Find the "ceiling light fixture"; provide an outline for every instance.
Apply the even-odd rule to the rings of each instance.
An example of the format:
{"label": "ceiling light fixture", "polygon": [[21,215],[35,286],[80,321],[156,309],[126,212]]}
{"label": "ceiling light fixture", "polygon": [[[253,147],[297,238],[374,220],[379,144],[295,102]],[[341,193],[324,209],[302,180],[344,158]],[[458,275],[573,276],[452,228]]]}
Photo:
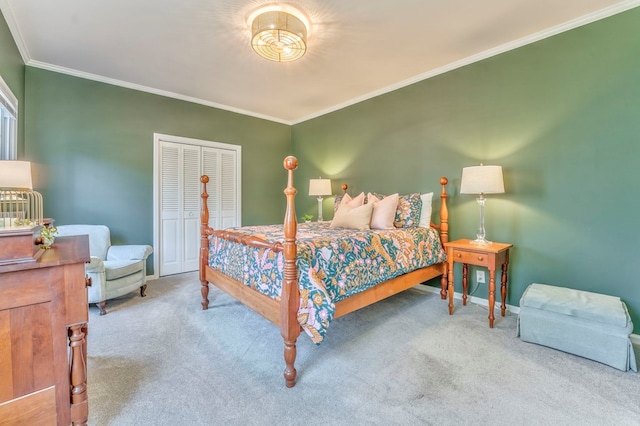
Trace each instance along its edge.
{"label": "ceiling light fixture", "polygon": [[252,47],[257,54],[266,59],[279,62],[288,62],[296,60],[300,58],[305,54],[307,47],[307,36],[308,28],[307,24],[297,17],[284,11],[279,10],[275,11],[266,11],[256,16],[252,21]]}

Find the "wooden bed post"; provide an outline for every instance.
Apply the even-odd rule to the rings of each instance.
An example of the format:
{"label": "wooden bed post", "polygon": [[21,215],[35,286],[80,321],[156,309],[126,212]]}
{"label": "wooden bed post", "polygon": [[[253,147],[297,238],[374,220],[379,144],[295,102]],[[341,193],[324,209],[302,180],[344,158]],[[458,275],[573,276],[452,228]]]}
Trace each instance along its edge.
{"label": "wooden bed post", "polygon": [[281,297],[280,322],[281,334],[284,341],[284,357],[286,365],[284,375],[287,387],[294,387],[297,372],[294,366],[296,355],[296,340],[300,333],[300,326],[297,316],[300,300],[298,284],[296,235],[297,231],[297,222],[295,210],[295,199],[296,191],[293,181],[293,172],[298,166],[297,157],[289,156],[284,159],[284,166],[288,173],[288,183],[284,192],[287,200],[284,222],[284,276]]}
{"label": "wooden bed post", "polygon": [[[441,177],[440,182],[442,188],[440,196],[441,197],[440,218],[440,239],[443,244],[449,241],[449,234],[447,198],[446,186],[449,180],[445,177]],[[441,292],[440,290],[441,299],[445,300],[447,297],[448,273],[448,266],[445,262],[443,274],[441,277]]]}
{"label": "wooden bed post", "polygon": [[208,231],[209,213],[207,204],[208,194],[206,189],[206,185],[209,181],[208,175],[204,175],[200,178],[203,188],[201,196],[202,201],[201,210],[200,248],[199,259],[200,263],[199,268],[199,277],[201,284],[201,290],[202,300],[201,304],[203,310],[208,309],[209,300],[208,299],[209,287],[208,282],[206,279],[206,267],[208,264],[208,250],[209,246]]}

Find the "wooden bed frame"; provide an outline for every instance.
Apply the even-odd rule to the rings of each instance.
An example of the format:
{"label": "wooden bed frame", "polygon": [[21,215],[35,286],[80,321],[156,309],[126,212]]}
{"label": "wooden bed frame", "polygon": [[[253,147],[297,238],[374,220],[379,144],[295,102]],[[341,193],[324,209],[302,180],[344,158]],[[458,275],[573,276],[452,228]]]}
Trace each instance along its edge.
{"label": "wooden bed frame", "polygon": [[[296,341],[301,332],[301,327],[297,319],[299,304],[298,272],[296,262],[297,250],[296,241],[297,223],[295,209],[295,196],[297,191],[293,183],[293,171],[299,166],[296,157],[289,156],[284,159],[284,166],[288,173],[288,183],[284,193],[286,197],[286,210],[284,220],[284,243],[271,243],[260,239],[223,230],[215,230],[208,226],[209,214],[207,203],[208,194],[206,188],[209,178],[205,174],[200,179],[203,184],[201,218],[201,240],[199,278],[201,282],[202,310],[208,309],[209,282],[214,284],[279,327],[284,343],[284,355],[285,365],[284,376],[287,387],[294,387],[297,372],[294,366],[296,355]],[[259,248],[269,248],[275,251],[284,253],[284,276],[280,300],[273,299],[208,266],[209,236],[213,236]],[[447,263],[443,262],[402,275],[397,277],[336,303],[334,319],[369,305],[441,275],[441,299],[447,299]],[[448,242],[447,177],[440,178],[441,192],[440,225],[430,225],[439,230],[442,243]]]}

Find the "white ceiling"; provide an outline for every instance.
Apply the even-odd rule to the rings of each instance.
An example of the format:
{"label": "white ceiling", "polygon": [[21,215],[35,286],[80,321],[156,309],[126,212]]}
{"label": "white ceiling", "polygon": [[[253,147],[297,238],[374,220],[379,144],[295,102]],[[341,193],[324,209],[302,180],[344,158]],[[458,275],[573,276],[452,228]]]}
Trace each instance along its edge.
{"label": "white ceiling", "polygon": [[173,97],[289,124],[294,124],[476,61],[640,5],[640,0],[295,0],[288,2],[304,11],[311,23],[307,54],[297,62],[275,63],[258,57],[250,46],[250,25],[246,17],[260,6],[274,2],[265,0],[0,0],[0,6],[26,64],[33,66]]}

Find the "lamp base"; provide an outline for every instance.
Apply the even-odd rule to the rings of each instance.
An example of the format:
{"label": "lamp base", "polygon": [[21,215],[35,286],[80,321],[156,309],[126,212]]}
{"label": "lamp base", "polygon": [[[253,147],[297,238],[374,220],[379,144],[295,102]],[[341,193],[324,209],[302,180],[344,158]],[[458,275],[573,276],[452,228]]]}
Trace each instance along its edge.
{"label": "lamp base", "polygon": [[323,222],[323,211],[322,206],[323,198],[322,196],[318,196],[317,198],[318,204],[318,222]]}
{"label": "lamp base", "polygon": [[483,238],[478,238],[469,242],[471,244],[485,246],[491,245],[493,243]]}

